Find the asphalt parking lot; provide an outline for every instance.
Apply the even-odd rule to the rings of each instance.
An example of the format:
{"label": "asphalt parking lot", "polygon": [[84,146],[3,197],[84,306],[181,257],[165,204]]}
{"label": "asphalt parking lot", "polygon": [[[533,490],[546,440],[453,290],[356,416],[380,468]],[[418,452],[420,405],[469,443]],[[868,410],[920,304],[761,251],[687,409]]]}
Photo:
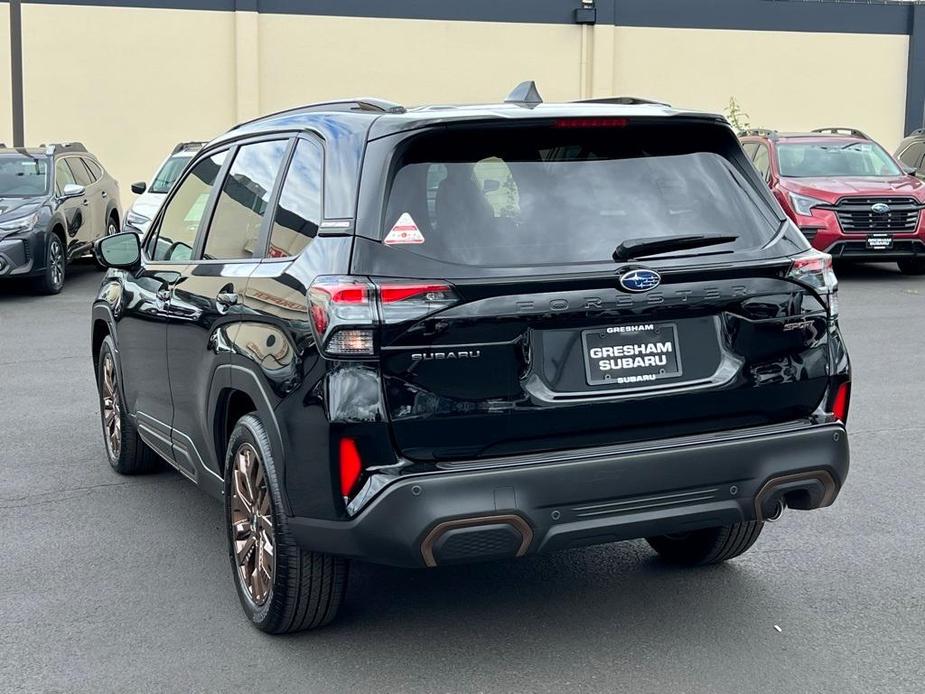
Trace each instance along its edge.
{"label": "asphalt parking lot", "polygon": [[278,691],[283,692],[749,692],[921,692],[925,673],[925,423],[920,415],[925,367],[925,278],[902,277],[891,264],[840,269],[842,322],[856,371],[850,422],[853,472],[834,507],[813,513],[789,512],[766,530],[751,552],[724,566],[684,571],[663,566],[642,541],[493,564],[418,571],[354,564],[344,608],[336,624],[317,632],[288,637],[263,636],[242,618],[226,556],[220,506],[172,471],[130,480],[111,472],[104,458],[89,351],[89,304],[101,276],[89,265],[79,265],[58,297],[34,297],[18,286],[0,285],[0,457],[3,479],[0,489],[0,692]]}

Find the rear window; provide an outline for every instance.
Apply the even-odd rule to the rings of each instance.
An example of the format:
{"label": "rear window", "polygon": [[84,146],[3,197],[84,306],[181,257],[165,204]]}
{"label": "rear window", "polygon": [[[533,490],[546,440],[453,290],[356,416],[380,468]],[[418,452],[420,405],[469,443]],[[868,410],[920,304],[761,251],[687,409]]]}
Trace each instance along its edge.
{"label": "rear window", "polygon": [[834,141],[830,143],[782,143],[777,146],[781,177],[825,177],[840,176],[891,177],[901,175],[902,172],[889,155],[876,143],[864,141]]}
{"label": "rear window", "polygon": [[735,156],[747,165],[733,135],[717,125],[668,126],[640,125],[618,128],[523,126],[512,128],[454,129],[418,136],[399,155],[386,203],[381,239],[388,245],[442,261],[472,265],[505,266],[607,262],[623,240],[689,234],[733,234],[740,238],[726,249],[761,247],[770,240],[780,222],[769,204],[729,160]]}

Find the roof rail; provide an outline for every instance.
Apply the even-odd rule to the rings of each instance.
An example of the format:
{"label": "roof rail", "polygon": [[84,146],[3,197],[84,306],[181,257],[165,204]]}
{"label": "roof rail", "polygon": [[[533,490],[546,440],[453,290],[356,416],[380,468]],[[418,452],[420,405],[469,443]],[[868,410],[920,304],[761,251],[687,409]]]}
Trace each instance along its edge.
{"label": "roof rail", "polygon": [[607,97],[584,99],[577,100],[572,103],[595,103],[606,104],[629,105],[657,105],[671,108],[671,105],[665,102],[643,98],[630,96],[614,96]]}
{"label": "roof rail", "polygon": [[544,102],[539,93],[534,80],[529,80],[520,83],[512,90],[504,100],[504,103],[511,103],[529,106],[535,106]]}
{"label": "roof rail", "polygon": [[748,129],[741,130],[737,133],[740,137],[747,136],[760,136],[767,137],[770,139],[778,139],[778,132],[777,130],[761,128],[750,128]]}
{"label": "roof rail", "polygon": [[860,130],[848,127],[825,127],[811,130],[812,133],[840,135],[847,135],[867,140],[872,140],[867,134]]}
{"label": "roof rail", "polygon": [[87,153],[86,147],[80,142],[73,141],[71,142],[52,143],[46,144],[40,144],[40,148],[44,148],[46,156],[50,156],[59,151],[82,152]]}
{"label": "roof rail", "polygon": [[200,148],[206,144],[206,142],[200,141],[188,141],[179,143],[172,149],[171,155],[178,153],[178,152],[196,147]]}
{"label": "roof rail", "polygon": [[343,112],[356,111],[387,113],[405,113],[406,109],[402,105],[379,98],[361,97],[341,100],[313,103],[286,109],[236,124],[230,130],[235,130],[244,126],[270,118],[278,117],[290,114],[295,114],[308,112],[331,111]]}

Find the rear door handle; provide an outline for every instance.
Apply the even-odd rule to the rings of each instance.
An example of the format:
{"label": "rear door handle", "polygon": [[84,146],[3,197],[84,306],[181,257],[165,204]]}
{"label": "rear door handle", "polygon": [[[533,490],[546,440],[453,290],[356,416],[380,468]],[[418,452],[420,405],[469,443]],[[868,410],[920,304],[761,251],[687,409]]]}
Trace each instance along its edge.
{"label": "rear door handle", "polygon": [[218,304],[225,307],[230,307],[239,304],[239,295],[234,292],[220,292],[216,298]]}
{"label": "rear door handle", "polygon": [[104,190],[101,194],[101,195],[103,198],[107,198],[108,196],[108,195]]}

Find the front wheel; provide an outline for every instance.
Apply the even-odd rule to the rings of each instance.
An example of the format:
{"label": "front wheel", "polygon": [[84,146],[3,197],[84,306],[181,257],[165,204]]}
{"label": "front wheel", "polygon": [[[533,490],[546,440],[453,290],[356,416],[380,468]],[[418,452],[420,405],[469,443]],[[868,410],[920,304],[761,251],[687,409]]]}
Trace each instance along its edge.
{"label": "front wheel", "polygon": [[283,512],[279,480],[265,428],[255,415],[246,415],[239,420],[230,436],[225,465],[225,507],[230,561],[240,602],[249,619],[262,631],[278,634],[317,628],[333,620],[342,601],[346,585],[348,564],[344,558],[301,549],[294,541]]}
{"label": "front wheel", "polygon": [[914,257],[912,258],[903,258],[897,262],[899,269],[903,274],[910,275],[925,275],[925,258],[921,257]]}
{"label": "front wheel", "polygon": [[66,270],[66,253],[63,241],[57,234],[51,233],[46,244],[45,268],[41,275],[37,276],[34,281],[34,287],[40,293],[49,295],[58,294],[63,288]]}
{"label": "front wheel", "polygon": [[705,565],[719,563],[741,555],[751,547],[760,535],[763,525],[761,521],[750,521],[728,526],[697,530],[682,534],[658,536],[647,538],[647,542],[664,560],[678,564],[692,566]]}

